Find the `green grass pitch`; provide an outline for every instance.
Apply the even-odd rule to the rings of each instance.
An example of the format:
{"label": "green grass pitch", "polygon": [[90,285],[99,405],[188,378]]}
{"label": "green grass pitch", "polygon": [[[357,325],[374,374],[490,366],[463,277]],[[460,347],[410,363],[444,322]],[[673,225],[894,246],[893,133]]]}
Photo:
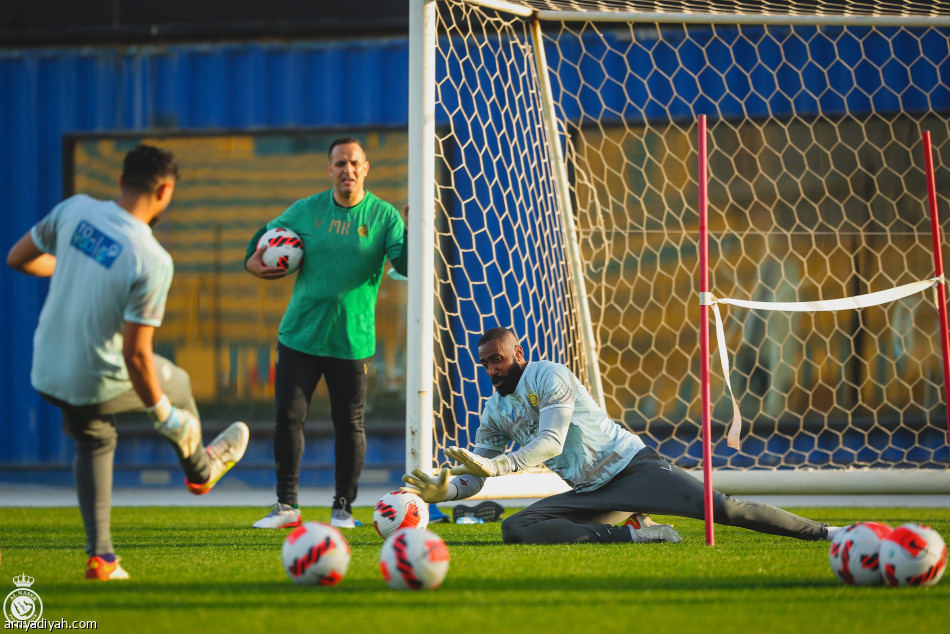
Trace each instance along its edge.
{"label": "green grass pitch", "polygon": [[[104,632],[318,632],[375,633],[428,632],[657,632],[830,633],[894,630],[913,632],[945,631],[950,609],[950,575],[933,588],[846,587],[833,578],[827,559],[828,542],[804,542],[718,526],[715,547],[706,547],[702,521],[656,517],[674,523],[686,539],[683,544],[507,546],[501,543],[499,524],[469,525],[438,524],[430,527],[447,541],[451,556],[450,570],[441,588],[430,592],[392,591],[384,584],[377,565],[382,541],[372,526],[372,508],[355,509],[364,527],[345,532],[353,552],[347,577],[335,587],[298,587],[287,578],[280,560],[280,548],[288,530],[268,531],[247,528],[262,514],[260,508],[144,508],[113,509],[113,532],[116,550],[133,579],[127,582],[93,583],[82,578],[84,537],[77,508],[0,508],[0,597],[14,590],[12,577],[25,573],[35,578],[33,589],[43,598],[45,619],[94,620]],[[950,541],[950,508],[892,508],[792,509],[805,516],[839,525],[861,520],[885,521],[895,526],[912,520],[929,524]],[[329,521],[329,509],[304,508],[304,519]]]}

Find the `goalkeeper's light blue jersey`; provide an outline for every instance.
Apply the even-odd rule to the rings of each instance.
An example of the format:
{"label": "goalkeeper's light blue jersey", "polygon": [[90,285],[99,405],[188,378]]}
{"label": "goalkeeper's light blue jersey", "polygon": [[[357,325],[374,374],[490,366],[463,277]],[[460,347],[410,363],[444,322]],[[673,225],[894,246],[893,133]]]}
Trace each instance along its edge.
{"label": "goalkeeper's light blue jersey", "polygon": [[592,491],[603,485],[624,469],[637,452],[645,446],[639,437],[610,419],[572,372],[564,365],[547,361],[529,362],[514,392],[506,397],[495,392],[483,407],[474,447],[502,452],[512,440],[523,446],[538,436],[540,413],[547,408],[563,407],[572,409],[572,417],[562,452],[543,463],[578,492]]}

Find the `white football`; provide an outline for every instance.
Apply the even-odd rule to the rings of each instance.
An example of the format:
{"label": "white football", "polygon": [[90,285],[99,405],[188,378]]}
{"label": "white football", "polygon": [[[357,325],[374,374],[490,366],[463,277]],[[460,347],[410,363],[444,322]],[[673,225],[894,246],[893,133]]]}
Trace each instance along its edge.
{"label": "white football", "polygon": [[829,550],[829,560],[832,570],[841,581],[849,585],[882,585],[883,579],[879,559],[879,553],[882,541],[892,532],[892,528],[885,523],[871,522],[862,522],[849,525],[840,530],[832,541]]}
{"label": "white football", "polygon": [[342,580],[346,573],[351,557],[349,544],[338,529],[320,522],[306,522],[289,533],[282,547],[282,561],[287,573],[294,582],[301,585],[333,585]]}
{"label": "white football", "polygon": [[258,250],[266,244],[267,248],[262,255],[262,262],[270,267],[278,267],[283,269],[289,274],[295,272],[299,267],[304,255],[302,240],[296,232],[285,228],[273,228],[264,233],[258,241]]}
{"label": "white football", "polygon": [[429,520],[428,506],[416,493],[401,489],[386,494],[377,502],[373,515],[373,519],[376,530],[384,539],[400,528],[416,528],[423,529],[427,527]]}
{"label": "white football", "polygon": [[405,528],[398,530],[387,538],[382,547],[380,562],[381,574],[390,588],[414,590],[438,588],[445,578],[449,565],[449,553],[445,542],[436,534],[426,529]]}
{"label": "white football", "polygon": [[885,583],[891,586],[931,586],[939,582],[945,570],[946,564],[946,545],[941,535],[927,525],[914,523],[907,523],[896,528],[882,543],[880,554],[880,563]]}

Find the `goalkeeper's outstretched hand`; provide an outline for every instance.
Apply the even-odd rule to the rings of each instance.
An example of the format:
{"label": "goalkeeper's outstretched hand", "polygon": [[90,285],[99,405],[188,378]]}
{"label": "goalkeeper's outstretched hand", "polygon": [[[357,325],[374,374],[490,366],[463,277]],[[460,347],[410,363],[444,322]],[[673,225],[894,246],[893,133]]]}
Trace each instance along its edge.
{"label": "goalkeeper's outstretched hand", "polygon": [[461,475],[468,474],[480,477],[489,477],[498,475],[498,468],[496,463],[490,459],[477,455],[463,448],[455,447],[450,447],[444,450],[446,456],[460,463],[459,465],[451,469],[452,475]]}
{"label": "goalkeeper's outstretched hand", "polygon": [[414,489],[423,500],[427,503],[438,503],[444,501],[448,494],[449,486],[448,482],[449,468],[443,468],[436,479],[429,476],[426,472],[421,469],[417,469],[413,470],[412,474],[404,474],[402,479],[408,486],[408,488]]}

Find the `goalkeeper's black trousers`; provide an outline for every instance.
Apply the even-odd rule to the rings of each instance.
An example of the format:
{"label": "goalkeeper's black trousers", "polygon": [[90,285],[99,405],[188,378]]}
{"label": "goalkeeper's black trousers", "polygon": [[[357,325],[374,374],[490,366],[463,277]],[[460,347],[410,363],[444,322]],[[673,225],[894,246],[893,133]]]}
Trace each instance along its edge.
{"label": "goalkeeper's black trousers", "polygon": [[[627,525],[615,526],[633,513],[661,514],[704,520],[704,495],[703,484],[687,472],[671,464],[650,447],[646,447],[637,453],[625,469],[598,490],[581,493],[570,491],[543,499],[506,519],[501,527],[505,543],[529,543],[629,542],[632,538]],[[827,525],[804,518],[770,505],[740,500],[714,491],[714,523],[805,540],[818,540],[827,537]]]}

